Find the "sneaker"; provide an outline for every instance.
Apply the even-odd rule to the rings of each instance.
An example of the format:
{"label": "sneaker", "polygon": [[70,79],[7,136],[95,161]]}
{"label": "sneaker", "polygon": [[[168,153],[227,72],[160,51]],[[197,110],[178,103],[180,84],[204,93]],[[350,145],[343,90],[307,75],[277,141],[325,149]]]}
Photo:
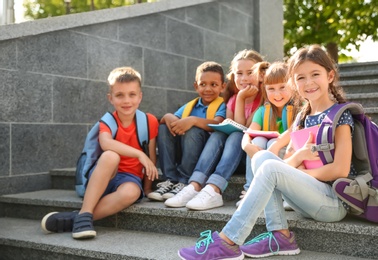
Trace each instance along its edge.
{"label": "sneaker", "polygon": [[209,185],[206,185],[197,195],[186,204],[186,207],[193,210],[205,210],[209,209],[223,206],[223,200],[222,195],[215,192],[213,188]]}
{"label": "sneaker", "polygon": [[149,199],[159,201],[164,201],[163,195],[171,190],[174,184],[169,180],[166,180],[166,181],[158,183],[157,185],[158,189],[153,192],[149,193],[147,196]]}
{"label": "sneaker", "polygon": [[241,195],[239,196],[240,200],[236,203],[236,207],[240,207],[238,206],[240,205],[243,198],[244,198],[247,191],[243,190],[242,192],[241,190]]}
{"label": "sneaker", "polygon": [[284,199],[283,202],[283,206],[286,212],[287,211],[293,211],[293,209]]}
{"label": "sneaker", "polygon": [[218,232],[213,232],[212,235],[210,229],[201,233],[201,237],[197,241],[196,246],[185,248],[180,249],[178,252],[179,257],[184,260],[197,260],[220,259],[225,259],[240,260],[244,259],[243,252],[240,250],[238,245],[231,245],[226,242],[219,237]]}
{"label": "sneaker", "polygon": [[280,232],[276,231],[272,231],[274,232],[269,232],[261,234],[253,239],[249,241],[239,248],[243,251],[245,256],[254,257],[265,257],[275,255],[295,255],[301,253],[296,242],[294,233],[290,231],[290,237],[288,238]]}
{"label": "sneaker", "polygon": [[180,192],[186,185],[182,183],[178,183],[174,185],[170,191],[162,195],[163,199],[166,199],[164,200],[171,198]]}
{"label": "sneaker", "polygon": [[168,199],[165,201],[165,205],[168,207],[186,207],[184,206],[200,192],[198,192],[196,191],[193,185],[188,185],[185,187],[178,193],[173,197]]}
{"label": "sneaker", "polygon": [[79,213],[76,211],[72,212],[52,212],[44,216],[41,222],[41,226],[43,230],[47,233],[55,232],[56,233],[67,232],[71,232],[73,227],[73,221],[77,214]]}
{"label": "sneaker", "polygon": [[76,239],[81,239],[94,238],[96,235],[96,231],[94,230],[93,223],[93,215],[90,213],[87,212],[79,214],[75,217],[72,232],[72,237]]}

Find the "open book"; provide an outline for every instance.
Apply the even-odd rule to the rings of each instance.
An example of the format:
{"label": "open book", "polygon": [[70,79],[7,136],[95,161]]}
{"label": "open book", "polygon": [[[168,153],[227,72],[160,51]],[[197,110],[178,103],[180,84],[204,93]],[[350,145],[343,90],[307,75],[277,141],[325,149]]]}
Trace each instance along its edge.
{"label": "open book", "polygon": [[271,131],[253,130],[248,128],[245,132],[244,130],[245,133],[249,134],[252,138],[257,137],[259,136],[264,137],[268,139],[277,138],[279,136],[279,132],[275,131]]}
{"label": "open book", "polygon": [[228,135],[236,131],[242,132],[247,130],[248,128],[245,126],[236,122],[231,119],[227,118],[222,123],[216,124],[209,124],[207,125],[217,131],[219,131],[228,134]]}
{"label": "open book", "polygon": [[[307,141],[309,137],[309,135],[310,131],[313,135],[314,143],[318,131],[320,126],[316,125],[311,127],[298,130],[290,133],[291,137],[291,139],[294,150],[297,150],[303,147]],[[321,167],[323,164],[320,158],[317,160],[304,160],[303,163],[306,169],[312,169]]]}

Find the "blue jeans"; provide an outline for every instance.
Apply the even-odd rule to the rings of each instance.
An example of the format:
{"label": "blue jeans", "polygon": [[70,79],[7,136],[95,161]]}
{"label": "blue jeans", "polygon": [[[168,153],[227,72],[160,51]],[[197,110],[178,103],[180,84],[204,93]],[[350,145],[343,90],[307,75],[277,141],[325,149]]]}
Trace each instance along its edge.
{"label": "blue jeans", "polygon": [[223,193],[228,184],[228,181],[238,166],[245,153],[241,148],[241,141],[243,136],[243,132],[235,132],[229,135],[216,131],[211,134],[201,155],[196,165],[192,176],[189,180],[189,183],[193,181],[199,183],[202,187],[206,184],[215,184]]}
{"label": "blue jeans", "polygon": [[[269,140],[267,138],[263,137],[256,137],[250,142],[252,143],[255,145],[256,145],[262,149],[266,150],[268,148],[277,140],[277,138],[273,138]],[[247,191],[251,183],[253,178],[253,174],[251,166],[251,159],[247,154],[246,159],[246,182],[244,186],[243,187],[245,191]],[[279,155],[280,158],[284,158],[283,157],[285,153],[286,147],[285,147],[280,150]]]}
{"label": "blue jeans", "polygon": [[340,221],[345,217],[347,213],[340,200],[338,199],[331,186],[295,168],[291,167],[274,154],[268,151],[262,150],[254,155],[252,161],[252,168],[255,173],[253,180],[241,204],[223,229],[222,232],[236,244],[243,244],[245,240],[249,235],[262,211],[265,209],[266,226],[268,231],[272,231],[284,229],[288,229],[288,225],[282,201],[282,196],[295,211],[307,218],[311,218],[317,221],[330,222]]}
{"label": "blue jeans", "polygon": [[184,134],[186,135],[178,136],[180,135],[174,136],[170,133],[166,124],[159,124],[158,143],[159,161],[161,169],[165,178],[173,182],[178,182],[187,184],[189,179],[193,172],[194,168],[210,134],[206,131],[197,127],[193,127]]}

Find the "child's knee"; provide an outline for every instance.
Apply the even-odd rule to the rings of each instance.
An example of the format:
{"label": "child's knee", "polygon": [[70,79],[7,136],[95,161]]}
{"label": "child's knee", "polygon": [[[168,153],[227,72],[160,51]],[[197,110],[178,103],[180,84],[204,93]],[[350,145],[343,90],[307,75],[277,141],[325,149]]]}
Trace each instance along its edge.
{"label": "child's knee", "polygon": [[120,161],[120,155],[117,153],[113,151],[104,151],[101,155],[99,160],[105,161],[109,163],[118,165]]}

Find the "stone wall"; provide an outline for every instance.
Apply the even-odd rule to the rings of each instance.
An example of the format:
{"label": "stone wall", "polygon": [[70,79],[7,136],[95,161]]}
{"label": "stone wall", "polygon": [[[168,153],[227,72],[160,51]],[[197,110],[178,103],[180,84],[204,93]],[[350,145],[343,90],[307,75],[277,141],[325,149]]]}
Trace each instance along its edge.
{"label": "stone wall", "polygon": [[[106,79],[109,72],[114,68],[120,66],[131,66],[141,72],[143,79],[143,98],[141,109],[160,117],[168,112],[173,112],[182,104],[197,95],[193,90],[193,84],[196,67],[205,60],[213,60],[222,64],[227,72],[230,61],[237,51],[247,48],[254,48],[265,56],[270,61],[282,59],[283,53],[282,0],[162,0],[161,2],[137,5],[64,16],[11,25],[0,26],[0,194],[44,188],[49,185],[46,172],[53,168],[74,167],[83,145],[84,139],[92,124],[99,119],[106,110],[112,110],[106,99],[107,86]],[[33,182],[39,176],[38,185]]]}

